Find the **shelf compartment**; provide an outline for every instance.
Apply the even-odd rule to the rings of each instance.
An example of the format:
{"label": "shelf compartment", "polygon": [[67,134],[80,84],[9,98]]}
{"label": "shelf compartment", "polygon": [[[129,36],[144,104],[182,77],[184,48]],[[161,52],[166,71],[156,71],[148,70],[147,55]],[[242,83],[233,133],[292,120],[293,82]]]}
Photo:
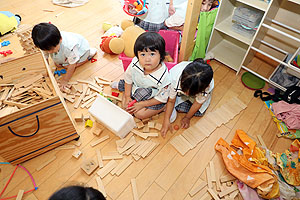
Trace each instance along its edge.
{"label": "shelf compartment", "polygon": [[266,11],[268,9],[269,3],[266,2],[261,0],[237,0],[237,1],[249,6],[260,10],[262,11]]}
{"label": "shelf compartment", "polygon": [[230,16],[215,26],[215,29],[228,35],[240,41],[241,42],[245,43],[246,45],[250,45],[253,37],[251,38],[246,37],[232,30],[233,23],[231,19],[232,17]]}
{"label": "shelf compartment", "polygon": [[249,46],[219,31],[214,31],[212,37],[211,41],[213,41],[209,46],[208,52],[214,53],[213,54],[215,59],[221,62],[236,71],[238,71],[241,65],[243,59]]}

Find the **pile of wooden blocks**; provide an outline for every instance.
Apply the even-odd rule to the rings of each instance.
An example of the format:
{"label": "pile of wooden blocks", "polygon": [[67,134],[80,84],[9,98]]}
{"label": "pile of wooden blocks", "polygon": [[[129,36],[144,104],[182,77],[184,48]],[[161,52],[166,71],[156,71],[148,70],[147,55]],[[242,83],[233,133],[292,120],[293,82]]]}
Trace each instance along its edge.
{"label": "pile of wooden blocks", "polygon": [[188,151],[194,148],[199,143],[205,139],[210,136],[210,135],[216,128],[222,126],[220,125],[225,124],[228,122],[241,112],[241,111],[247,107],[243,102],[236,97],[232,98],[219,108],[214,111],[207,113],[196,123],[192,126],[187,129],[180,135],[174,137],[170,142],[170,143],[181,155],[185,155]]}
{"label": "pile of wooden blocks", "polygon": [[204,200],[211,199],[218,200],[222,199],[229,200],[233,199],[237,196],[239,192],[238,187],[236,183],[236,178],[229,174],[220,177],[215,173],[215,169],[213,161],[210,161],[209,165],[206,168],[206,182],[202,180],[198,181],[196,185],[190,190],[189,195],[195,199]]}
{"label": "pile of wooden blocks", "polygon": [[0,117],[10,114],[17,111],[22,108],[24,108],[37,103],[46,99],[52,98],[55,94],[55,92],[49,77],[45,77],[41,74],[36,74],[24,77],[23,81],[13,84],[0,84]]}
{"label": "pile of wooden blocks", "polygon": [[16,32],[18,37],[19,37],[20,43],[23,48],[25,55],[32,54],[38,52],[39,50],[34,44],[31,35],[32,29],[33,27],[29,25],[24,24],[19,26]]}
{"label": "pile of wooden blocks", "polygon": [[[104,85],[108,85],[112,82],[102,77],[98,76],[96,77],[95,77],[93,81],[83,80],[78,80],[74,82],[69,82],[70,88],[65,90],[62,92],[62,96],[68,101],[72,103],[74,103],[74,108],[78,109],[79,105],[81,108],[89,108],[92,104],[96,98],[97,94],[102,94],[106,97],[112,99],[112,101],[121,101],[121,99],[117,97],[107,94],[103,93],[104,87]],[[78,96],[77,100],[75,101],[76,96]]]}

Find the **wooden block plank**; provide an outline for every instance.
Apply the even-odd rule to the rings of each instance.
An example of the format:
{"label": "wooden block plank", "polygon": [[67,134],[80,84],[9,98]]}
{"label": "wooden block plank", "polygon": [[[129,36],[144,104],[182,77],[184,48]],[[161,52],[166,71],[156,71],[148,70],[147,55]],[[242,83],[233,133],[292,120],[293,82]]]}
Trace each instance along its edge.
{"label": "wooden block plank", "polygon": [[76,91],[77,92],[82,93],[83,92],[82,85],[72,85],[72,86]]}
{"label": "wooden block plank", "polygon": [[235,103],[237,105],[235,106],[239,106],[241,109],[244,109],[248,106],[242,102],[238,97],[233,97],[230,101]]}
{"label": "wooden block plank", "polygon": [[177,136],[175,137],[171,140],[170,139],[170,143],[183,157],[185,154],[188,150],[186,150],[186,148],[181,145],[178,141]]}
{"label": "wooden block plank", "polygon": [[121,139],[116,141],[117,147],[120,147],[121,148],[125,146],[126,143],[127,145],[127,143],[131,138],[133,135],[134,134],[130,132],[124,139]]}
{"label": "wooden block plank", "polygon": [[112,160],[110,161],[101,169],[96,173],[102,178],[104,178],[109,172],[110,174],[110,171],[114,169],[118,164],[115,160]]}
{"label": "wooden block plank", "polygon": [[230,119],[232,119],[237,115],[235,113],[231,111],[232,110],[227,107],[228,106],[223,105],[219,108],[228,115]]}
{"label": "wooden block plank", "polygon": [[106,135],[102,137],[95,141],[90,144],[92,147],[93,147],[106,140],[109,139],[109,135]]}
{"label": "wooden block plank", "polygon": [[136,144],[136,141],[134,136],[131,136],[129,141],[127,142],[125,146],[121,148],[119,147],[117,147],[118,152],[121,154],[123,153]]}
{"label": "wooden block plank", "polygon": [[159,135],[159,133],[156,133],[153,132],[149,133],[144,134],[148,137],[158,137]]}
{"label": "wooden block plank", "polygon": [[213,114],[213,112],[210,112],[206,114],[206,118],[212,122],[216,124],[217,127],[219,127],[223,124],[223,120],[219,120],[219,118],[215,118]]}
{"label": "wooden block plank", "polygon": [[207,180],[208,188],[213,188],[213,184],[212,183],[210,171],[209,166],[207,166],[206,169],[206,174]]}
{"label": "wooden block plank", "polygon": [[142,148],[143,150],[144,146],[149,142],[145,140],[143,141],[142,142],[139,146],[139,147],[135,149],[132,153],[133,154],[137,155],[137,151],[138,153]]}
{"label": "wooden block plank", "polygon": [[151,128],[155,128],[155,122],[153,121],[149,121],[148,123],[148,127]]}
{"label": "wooden block plank", "polygon": [[97,98],[95,97],[93,97],[81,105],[81,108],[83,108],[90,104],[91,103]]}
{"label": "wooden block plank", "polygon": [[236,195],[237,196],[239,192],[239,190],[236,190],[230,194],[229,197],[231,199],[235,199]]}
{"label": "wooden block plank", "polygon": [[124,165],[127,163],[127,159],[125,158],[119,163],[118,164],[110,173],[113,175],[115,175],[118,170]]}
{"label": "wooden block plank", "polygon": [[141,156],[142,156],[143,153],[152,145],[152,141],[147,141],[145,145],[144,144],[143,148],[138,151],[137,151],[136,155]]}
{"label": "wooden block plank", "polygon": [[205,187],[207,184],[205,181],[202,181],[200,184],[196,185],[190,190],[189,195],[192,197],[193,196]]}
{"label": "wooden block plank", "polygon": [[86,173],[89,175],[92,173],[93,173],[93,171],[97,169],[98,165],[99,164],[92,159],[87,159],[89,160],[85,160],[81,165],[81,169]]}
{"label": "wooden block plank", "polygon": [[180,134],[179,136],[178,134],[177,139],[178,144],[179,144],[183,147],[186,152],[188,152],[190,150],[190,146],[189,145],[185,143],[186,142],[181,139],[183,138]]}
{"label": "wooden block plank", "polygon": [[237,184],[236,186],[235,184],[230,187],[224,190],[219,193],[219,197],[221,197],[221,198],[226,195],[233,192],[233,191],[238,190]]}
{"label": "wooden block plank", "polygon": [[212,130],[212,133],[217,127],[214,122],[213,124],[208,118],[204,117],[200,120],[202,120],[206,127],[210,130]]}
{"label": "wooden block plank", "polygon": [[107,197],[107,194],[105,190],[104,185],[100,177],[96,177],[96,181],[98,186],[98,190],[102,193],[104,197]]}
{"label": "wooden block plank", "polygon": [[104,166],[101,153],[100,149],[97,149],[96,152],[98,162],[99,168],[102,168]]}
{"label": "wooden block plank", "polygon": [[97,83],[100,84],[105,85],[109,85],[112,83],[109,81],[104,81],[99,79],[101,78],[97,77],[94,77]]}
{"label": "wooden block plank", "polygon": [[133,162],[133,160],[132,159],[128,159],[126,163],[119,168],[121,169],[118,169],[118,171],[116,173],[117,176],[120,176],[122,172],[123,173]]}
{"label": "wooden block plank", "polygon": [[154,151],[154,149],[160,144],[153,142],[152,142],[151,146],[148,147],[148,149],[146,149],[144,153],[141,155],[143,158],[147,157],[150,153]]}
{"label": "wooden block plank", "polygon": [[10,88],[9,87],[5,87],[4,91],[1,96],[0,101],[1,101],[5,100],[8,94],[9,94]]}
{"label": "wooden block plank", "polygon": [[82,152],[79,150],[75,150],[72,155],[74,157],[77,159],[81,156]]}
{"label": "wooden block plank", "polygon": [[4,100],[6,101],[3,101],[3,103],[8,105],[11,106],[16,106],[21,109],[22,108],[28,107],[30,105],[25,103],[20,103],[11,101]]}
{"label": "wooden block plank", "polygon": [[97,78],[103,80],[107,82],[112,82],[112,81],[102,76],[97,76]]}
{"label": "wooden block plank", "polygon": [[56,156],[53,157],[49,159],[44,163],[42,164],[37,168],[35,169],[38,171],[39,171],[46,166],[56,159]]}
{"label": "wooden block plank", "polygon": [[77,100],[74,105],[74,108],[78,108],[83,98],[85,97],[88,87],[87,85],[83,85],[83,91],[79,98]]}
{"label": "wooden block plank", "polygon": [[219,108],[214,111],[214,115],[219,117],[223,119],[223,123],[225,124],[229,122],[230,120],[229,116],[225,113]]}
{"label": "wooden block plank", "polygon": [[137,190],[136,179],[131,179],[131,184],[133,195],[133,200],[139,200],[138,191]]}
{"label": "wooden block plank", "polygon": [[211,195],[210,194],[206,192],[199,200],[210,200],[211,199]]}
{"label": "wooden block plank", "polygon": [[77,122],[84,122],[83,115],[82,113],[76,113],[75,117],[74,115],[74,120]]}
{"label": "wooden block plank", "polygon": [[211,180],[212,182],[216,182],[216,178],[215,167],[213,161],[210,161],[209,164],[210,170]]}
{"label": "wooden block plank", "polygon": [[141,158],[140,156],[133,154],[131,154],[133,158],[137,161]]}
{"label": "wooden block plank", "polygon": [[207,190],[214,199],[215,200],[220,200],[220,199],[214,191],[210,188],[207,189],[209,190]]}
{"label": "wooden block plank", "polygon": [[178,135],[178,137],[183,144],[190,149],[193,149],[193,147],[182,135]]}
{"label": "wooden block plank", "polygon": [[22,200],[24,192],[24,190],[19,190],[18,194],[17,195],[16,200]]}
{"label": "wooden block plank", "polygon": [[114,159],[115,160],[124,158],[123,157],[123,156],[119,154],[114,154],[116,155],[106,155],[102,156],[102,160],[110,160]]}
{"label": "wooden block plank", "polygon": [[162,127],[162,124],[160,123],[155,123],[155,127],[154,128],[160,131]]}
{"label": "wooden block plank", "polygon": [[148,124],[145,124],[144,128],[143,126],[143,133],[149,133],[150,130]]}
{"label": "wooden block plank", "polygon": [[207,137],[211,135],[210,134],[214,131],[214,128],[206,126],[205,121],[201,119],[193,125],[196,125],[194,126],[198,128],[200,132],[204,133]]}
{"label": "wooden block plank", "polygon": [[134,129],[133,129],[130,131],[137,135],[143,138],[143,139],[147,139],[148,136],[146,134]]}
{"label": "wooden block plank", "polygon": [[144,127],[145,126],[143,122],[141,121],[140,121],[136,123],[137,129],[140,129]]}
{"label": "wooden block plank", "polygon": [[127,155],[129,155],[130,154],[142,144],[142,141],[139,141],[137,142],[124,153]]}
{"label": "wooden block plank", "polygon": [[227,174],[220,177],[221,184],[222,183],[235,180],[236,178],[230,174]]}
{"label": "wooden block plank", "polygon": [[221,185],[219,177],[217,175],[216,180],[216,189],[217,191],[221,191]]}
{"label": "wooden block plank", "polygon": [[192,148],[195,148],[197,144],[196,140],[190,136],[191,135],[187,132],[183,132],[182,135],[192,146]]}
{"label": "wooden block plank", "polygon": [[263,140],[261,135],[256,135],[256,136],[260,143],[263,148],[267,149],[266,145],[264,141],[265,140]]}

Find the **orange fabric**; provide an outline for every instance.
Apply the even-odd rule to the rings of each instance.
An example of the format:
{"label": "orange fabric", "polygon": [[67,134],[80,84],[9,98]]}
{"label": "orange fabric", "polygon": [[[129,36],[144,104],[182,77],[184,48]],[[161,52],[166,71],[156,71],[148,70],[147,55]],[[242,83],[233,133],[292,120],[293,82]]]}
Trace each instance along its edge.
{"label": "orange fabric", "polygon": [[[264,165],[254,163],[248,160],[250,158],[254,158],[258,160],[265,160],[264,156],[262,156],[262,152],[256,149],[256,143],[248,137],[246,133],[241,130],[237,130],[233,140],[232,141],[232,145],[242,150],[244,155],[239,155],[226,141],[221,138],[219,140],[215,145],[215,149],[221,153],[223,160],[228,171],[234,176],[252,188],[256,188],[259,195],[266,199],[275,198],[279,196],[279,186],[277,180],[277,178],[270,168]],[[254,157],[254,151],[256,156],[258,157]]]}

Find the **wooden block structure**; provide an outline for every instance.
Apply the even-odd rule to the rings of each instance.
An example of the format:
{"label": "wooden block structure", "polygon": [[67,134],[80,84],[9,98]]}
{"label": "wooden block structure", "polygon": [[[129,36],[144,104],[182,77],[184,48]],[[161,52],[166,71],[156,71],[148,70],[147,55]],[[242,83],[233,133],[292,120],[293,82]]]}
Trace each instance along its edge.
{"label": "wooden block structure", "polygon": [[[170,140],[170,144],[183,156],[191,149],[195,147],[199,143],[208,137],[209,137],[212,132],[218,127],[229,122],[232,119],[244,109],[246,108],[246,105],[240,100],[236,97],[232,97],[234,98],[229,99],[226,103],[219,108],[212,112],[206,114],[197,122],[192,126],[187,129],[180,135],[174,137]],[[214,179],[215,181],[215,176]]]}
{"label": "wooden block structure", "polygon": [[39,52],[39,50],[34,44],[31,35],[32,29],[33,27],[29,25],[25,24],[19,26],[16,32],[20,42],[21,46],[22,46],[25,53],[25,55],[31,54]]}

